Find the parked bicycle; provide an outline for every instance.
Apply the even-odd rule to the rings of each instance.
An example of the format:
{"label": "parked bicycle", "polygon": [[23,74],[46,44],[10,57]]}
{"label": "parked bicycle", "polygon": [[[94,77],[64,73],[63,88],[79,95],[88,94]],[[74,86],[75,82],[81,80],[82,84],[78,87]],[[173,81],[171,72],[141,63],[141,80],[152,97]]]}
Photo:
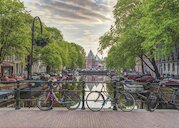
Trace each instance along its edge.
{"label": "parked bicycle", "polygon": [[[40,110],[47,111],[52,109],[54,103],[56,102],[64,106],[68,109],[70,110],[74,110],[78,108],[80,104],[80,96],[73,92],[69,92],[68,90],[62,89],[60,92],[62,93],[62,97],[59,99],[56,95],[56,93],[60,93],[58,92],[54,92],[53,86],[54,84],[53,82],[49,82],[48,84],[50,88],[49,90],[44,92],[37,100],[37,105]],[[59,86],[58,82],[57,85],[58,86]]]}
{"label": "parked bicycle", "polygon": [[144,102],[146,106],[146,110],[148,110],[148,101],[150,94],[150,83],[146,83],[148,84],[146,85],[148,89],[148,90],[141,91],[137,91],[133,92],[132,89],[132,87],[128,85],[126,81],[123,81],[122,83],[125,89],[126,87],[128,91],[128,92],[132,94],[135,98],[137,110],[139,107],[140,109],[142,104],[142,109],[144,104],[143,104]]}
{"label": "parked bicycle", "polygon": [[115,98],[111,98],[113,97],[109,95],[105,89],[104,85],[103,84],[101,91],[93,91],[88,94],[86,98],[86,103],[88,108],[93,111],[96,112],[102,110],[104,106],[108,103],[109,103],[109,101],[111,102],[112,106],[115,106],[123,111],[128,112],[133,110],[135,106],[135,102],[134,98],[131,94],[121,90],[118,90],[116,95]]}
{"label": "parked bicycle", "polygon": [[151,94],[149,98],[148,104],[148,108],[150,112],[152,112],[156,110],[160,103],[170,104],[175,106],[179,106],[179,88],[171,88],[172,90],[171,94],[170,92],[171,96],[169,97],[164,96],[167,94],[161,90],[161,89],[163,85],[161,84],[159,84],[157,89],[156,92]]}

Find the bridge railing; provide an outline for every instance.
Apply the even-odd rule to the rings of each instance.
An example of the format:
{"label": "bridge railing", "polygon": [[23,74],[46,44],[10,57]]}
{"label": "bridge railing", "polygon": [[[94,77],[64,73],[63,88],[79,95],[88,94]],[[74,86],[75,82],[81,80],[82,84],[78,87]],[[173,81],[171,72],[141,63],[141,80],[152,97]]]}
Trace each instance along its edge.
{"label": "bridge railing", "polygon": [[[41,93],[45,92],[48,87],[48,85],[49,81],[33,81],[27,80],[29,81],[18,81],[12,82],[0,81],[0,89],[1,87],[0,94],[0,105],[2,106],[6,104],[12,104],[13,108],[14,106],[16,110],[21,108],[21,102],[26,102],[25,107],[29,107],[36,106],[36,104],[33,105],[32,102],[36,102],[36,101],[38,97]],[[56,81],[58,82],[54,82],[54,84],[59,84],[64,85],[63,87],[65,88],[71,85],[72,89],[67,88],[69,92],[70,91],[73,92],[80,93],[82,106],[81,107],[82,110],[86,109],[85,108],[85,104],[86,100],[85,98],[86,94],[92,91],[91,89],[86,89],[88,88],[86,87],[90,88],[96,84],[99,84],[96,86],[101,86],[101,87],[105,84],[111,85],[110,89],[108,90],[101,90],[102,92],[106,92],[110,94],[111,97],[115,97],[117,93],[118,89],[125,89],[119,82],[115,81],[105,82],[107,81],[79,81],[81,82],[73,81]],[[130,89],[142,90],[143,92],[143,88],[144,82],[143,84],[135,83],[130,83]],[[128,91],[134,95],[139,91]],[[172,92],[170,92],[167,91],[162,93],[168,94],[172,95]],[[78,88],[74,88],[72,84],[77,84]],[[116,105],[113,107],[114,111],[116,109]],[[156,84],[151,85],[154,87],[158,85]],[[61,90],[63,89],[59,90],[56,90],[59,92],[63,91]],[[134,85],[142,85],[140,86],[132,86]],[[147,102],[145,101],[141,100],[141,102]],[[38,96],[33,96],[36,94]],[[2,85],[3,82],[3,87]]]}
{"label": "bridge railing", "polygon": [[[11,103],[14,108],[19,109],[21,108],[21,102],[26,102],[25,106],[28,107],[34,106],[32,104],[32,102],[36,101],[38,97],[41,93],[45,92],[48,87],[49,81],[34,81],[26,80],[24,81],[15,81],[10,82],[4,81],[0,81],[0,107],[3,106],[5,106],[5,104],[9,104]],[[89,82],[81,81],[80,82],[74,81],[58,81],[56,82],[52,82],[55,84],[59,84],[64,85],[63,87],[68,89],[68,92],[73,92],[80,93],[82,105],[81,109],[85,109],[85,101],[86,101],[85,97],[86,93],[90,92],[90,90],[86,90],[86,85],[88,84],[92,84],[90,85],[87,86],[94,86],[93,84],[99,84],[99,83],[103,84],[108,82],[100,81],[96,81],[92,82],[88,81]],[[78,88],[73,89],[75,88],[70,89],[69,90],[68,87],[71,84],[77,84]],[[58,90],[56,90],[54,91],[60,92],[64,90],[62,89]],[[109,91],[107,92],[113,93],[113,91]],[[36,94],[38,95],[34,97],[34,94]],[[24,106],[23,104],[22,106]]]}

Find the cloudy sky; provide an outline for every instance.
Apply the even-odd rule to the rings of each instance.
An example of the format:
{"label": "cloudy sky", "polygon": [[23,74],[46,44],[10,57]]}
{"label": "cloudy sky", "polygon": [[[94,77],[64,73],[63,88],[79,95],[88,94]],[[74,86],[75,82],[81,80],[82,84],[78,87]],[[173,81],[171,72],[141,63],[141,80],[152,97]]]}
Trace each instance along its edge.
{"label": "cloudy sky", "polygon": [[[26,8],[31,11],[31,15],[34,16],[39,16],[44,23],[48,26],[53,27],[55,27],[62,31],[65,40],[67,41],[76,43],[84,47],[87,53],[88,53],[90,49],[95,53],[93,54],[97,54],[97,49],[99,45],[99,37],[109,30],[110,27],[113,23],[113,16],[112,11],[114,6],[116,2],[116,0],[22,0],[24,3]],[[102,55],[106,57],[106,54]]]}

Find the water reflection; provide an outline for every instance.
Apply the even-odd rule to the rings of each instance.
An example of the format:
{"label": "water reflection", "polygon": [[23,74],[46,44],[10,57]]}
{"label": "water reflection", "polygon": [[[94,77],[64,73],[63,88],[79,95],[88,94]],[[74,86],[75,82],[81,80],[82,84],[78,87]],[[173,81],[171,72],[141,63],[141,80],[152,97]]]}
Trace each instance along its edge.
{"label": "water reflection", "polygon": [[[101,91],[101,90],[104,85],[104,90],[106,90],[106,83],[104,83],[108,81],[111,79],[107,76],[101,76],[95,75],[91,75],[89,76],[84,76],[83,75],[82,80],[86,82],[86,86],[85,91],[86,91],[85,96],[85,100],[87,96],[91,91]],[[92,105],[89,106],[94,106],[96,109],[96,107],[101,107],[101,104],[98,106],[98,104],[93,101],[87,103]],[[107,104],[102,108],[107,108],[111,107],[111,102],[107,102]],[[92,99],[94,100],[95,95],[93,95],[91,101]],[[105,95],[103,95],[106,100],[107,96]],[[85,108],[87,108],[86,102],[85,104]],[[95,82],[99,82],[100,83],[95,83]]]}
{"label": "water reflection", "polygon": [[[100,87],[102,87],[102,84],[100,83],[95,83],[96,82],[104,82],[110,79],[106,76],[90,75],[92,76],[83,76],[82,78],[86,83],[86,87],[88,91],[100,91],[99,88]],[[93,83],[91,82],[95,82]],[[96,89],[98,90],[95,90]]]}

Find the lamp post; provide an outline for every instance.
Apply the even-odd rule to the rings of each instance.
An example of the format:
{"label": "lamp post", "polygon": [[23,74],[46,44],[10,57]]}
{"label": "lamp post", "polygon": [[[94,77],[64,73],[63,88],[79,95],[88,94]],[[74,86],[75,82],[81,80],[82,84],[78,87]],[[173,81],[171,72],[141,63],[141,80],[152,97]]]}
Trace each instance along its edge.
{"label": "lamp post", "polygon": [[29,63],[28,67],[29,65],[28,70],[28,77],[27,75],[28,80],[31,79],[32,79],[32,72],[33,58],[33,48],[35,44],[34,38],[34,34],[35,26],[34,28],[35,22],[35,21],[37,18],[40,23],[40,35],[42,35],[42,23],[39,17],[37,16],[33,19],[32,30],[31,28],[32,32],[32,37],[31,50],[28,61],[29,61]]}

